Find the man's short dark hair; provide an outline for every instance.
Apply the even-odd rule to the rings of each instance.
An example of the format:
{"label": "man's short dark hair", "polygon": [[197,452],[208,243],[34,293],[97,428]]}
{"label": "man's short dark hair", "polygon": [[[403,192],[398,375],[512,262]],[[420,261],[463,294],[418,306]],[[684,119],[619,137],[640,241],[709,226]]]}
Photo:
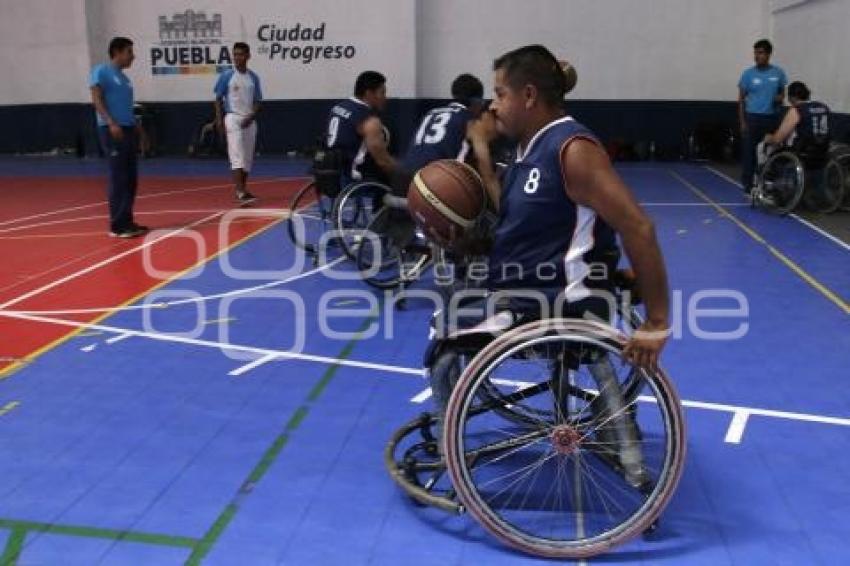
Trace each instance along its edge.
{"label": "man's short dark hair", "polygon": [[114,37],[110,42],[108,48],[109,57],[112,58],[119,52],[123,51],[134,44],[129,38],[123,37]]}
{"label": "man's short dark hair", "polygon": [[519,89],[529,84],[536,87],[541,98],[549,105],[554,107],[562,103],[566,90],[566,81],[565,76],[557,59],[548,49],[541,45],[531,45],[522,47],[504,54],[495,60],[493,66],[494,71],[503,70],[508,84],[514,89]]}
{"label": "man's short dark hair", "polygon": [[247,43],[243,42],[235,42],[233,46],[233,51],[237,50],[237,49],[246,51],[246,52],[250,53],[250,47]]}
{"label": "man's short dark hair", "polygon": [[811,93],[809,89],[805,83],[799,81],[795,81],[788,85],[788,97],[803,101],[809,101]]}
{"label": "man's short dark hair", "polygon": [[361,97],[368,91],[378,89],[386,83],[386,77],[378,71],[364,71],[356,79],[354,92],[356,97]]}
{"label": "man's short dark hair", "polygon": [[772,54],[773,49],[773,45],[769,40],[765,39],[761,39],[754,43],[753,49],[761,49],[765,50],[768,54]]}
{"label": "man's short dark hair", "polygon": [[482,99],[484,90],[482,82],[476,77],[468,73],[464,73],[455,78],[451,86],[451,94],[454,100],[468,106],[474,101]]}

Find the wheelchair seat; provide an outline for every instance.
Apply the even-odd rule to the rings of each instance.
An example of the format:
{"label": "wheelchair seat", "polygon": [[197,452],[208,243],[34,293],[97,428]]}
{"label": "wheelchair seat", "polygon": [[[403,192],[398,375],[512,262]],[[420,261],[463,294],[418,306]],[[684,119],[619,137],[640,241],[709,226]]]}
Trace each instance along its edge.
{"label": "wheelchair seat", "polygon": [[342,151],[334,149],[327,149],[321,148],[314,153],[311,168],[311,172],[319,189],[320,193],[330,198],[334,198],[339,195],[342,188],[343,171],[345,167],[345,157]]}

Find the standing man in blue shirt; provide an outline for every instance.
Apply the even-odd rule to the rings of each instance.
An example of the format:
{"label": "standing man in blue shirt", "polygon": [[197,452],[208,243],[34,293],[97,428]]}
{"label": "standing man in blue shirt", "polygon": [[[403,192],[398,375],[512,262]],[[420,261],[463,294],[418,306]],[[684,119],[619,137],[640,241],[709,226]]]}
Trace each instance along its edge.
{"label": "standing man in blue shirt", "polygon": [[123,71],[131,66],[134,59],[133,42],[126,37],[115,37],[110,41],[108,49],[110,62],[96,66],[91,72],[90,83],[92,101],[96,111],[100,141],[109,161],[110,179],[108,193],[110,221],[110,235],[122,238],[132,238],[144,233],[149,229],[135,223],[133,217],[133,206],[137,190],[138,174],[137,165],[138,143],[138,131],[133,109],[134,102],[132,83]]}
{"label": "standing man in blue shirt", "polygon": [[745,70],[742,74],[738,84],[739,89],[738,110],[742,141],[742,185],[747,194],[752,190],[756,159],[756,146],[761,142],[765,135],[774,131],[778,126],[785,88],[787,81],[785,73],[780,67],[769,64],[773,48],[769,40],[761,39],[754,44],[754,55],[755,65]]}
{"label": "standing man in blue shirt", "polygon": [[234,68],[220,73],[214,88],[216,121],[219,132],[226,131],[228,152],[234,179],[236,200],[241,204],[247,204],[255,201],[256,197],[246,189],[247,178],[252,166],[257,132],[256,116],[259,112],[262,95],[259,77],[247,67],[247,62],[250,57],[250,48],[247,43],[237,42],[233,48]]}

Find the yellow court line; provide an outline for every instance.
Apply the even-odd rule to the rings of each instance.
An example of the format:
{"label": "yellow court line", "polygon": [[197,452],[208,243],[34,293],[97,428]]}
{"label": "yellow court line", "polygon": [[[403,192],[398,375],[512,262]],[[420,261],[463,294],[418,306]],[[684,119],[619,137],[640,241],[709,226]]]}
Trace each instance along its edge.
{"label": "yellow court line", "polygon": [[715,208],[720,214],[734,223],[753,239],[766,247],[768,251],[807,283],[829,300],[838,306],[845,314],[850,315],[850,303],[845,301],[783,253],[772,245],[754,230],[709,197],[701,190],[674,171],[669,171],[670,174],[697,195]]}
{"label": "yellow court line", "polygon": [[[87,324],[97,324],[113,314],[121,308],[137,301],[149,294],[181,277],[187,273],[244,243],[248,240],[270,229],[286,219],[280,218],[223,248],[208,257],[197,262],[193,265],[175,274],[171,277],[138,294],[100,315]],[[76,336],[87,328],[82,327],[77,330],[71,332],[38,349],[6,368],[0,371],[0,381],[10,376],[24,365],[31,363],[37,358],[47,352],[57,347]]]}
{"label": "yellow court line", "polygon": [[21,404],[19,401],[13,401],[0,408],[0,416],[3,416],[10,412],[16,408]]}

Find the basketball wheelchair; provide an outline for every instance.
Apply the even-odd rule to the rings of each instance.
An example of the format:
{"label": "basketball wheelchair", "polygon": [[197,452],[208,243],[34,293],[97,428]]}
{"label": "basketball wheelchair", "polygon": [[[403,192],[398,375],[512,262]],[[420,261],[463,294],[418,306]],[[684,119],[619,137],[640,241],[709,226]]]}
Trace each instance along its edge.
{"label": "basketball wheelchair", "polygon": [[763,162],[757,173],[757,182],[751,193],[751,206],[761,208],[776,215],[787,215],[801,203],[808,209],[815,212],[826,213],[835,212],[847,199],[845,193],[849,180],[845,177],[850,171],[850,158],[846,155],[834,155],[825,144],[810,144],[806,146],[790,147],[781,147],[771,151],[765,144],[760,144],[758,151]]}
{"label": "basketball wheelchair", "polygon": [[520,312],[500,312],[489,324],[451,334],[440,344],[449,344],[459,355],[461,370],[451,393],[442,422],[431,412],[426,412],[397,429],[385,448],[384,461],[390,476],[416,504],[432,506],[454,514],[469,512],[488,532],[507,545],[539,557],[579,559],[601,554],[637,535],[651,533],[657,528],[659,515],[675,491],[685,462],[685,423],[681,404],[672,382],[663,371],[650,371],[633,365],[622,356],[628,334],[642,323],[633,279],[617,271],[615,295],[619,304],[617,327],[593,320],[537,317]]}
{"label": "basketball wheelchair", "polygon": [[336,246],[350,259],[355,259],[357,238],[373,216],[380,199],[372,196],[381,194],[385,187],[381,183],[369,181],[354,181],[344,186],[343,157],[338,151],[319,149],[314,155],[311,170],[313,179],[292,196],[286,227],[289,238],[295,246],[313,258],[316,264],[327,251],[327,247]]}
{"label": "basketball wheelchair", "polygon": [[843,188],[843,198],[841,204],[841,209],[845,211],[850,211],[850,145],[838,143],[840,144],[833,144],[830,148],[830,155],[832,160],[836,161],[842,170],[844,183]]}
{"label": "basketball wheelchair", "polygon": [[[315,155],[312,168],[313,179],[296,193],[290,202],[290,216],[287,222],[287,232],[293,244],[310,256],[316,264],[331,246],[338,248],[342,254],[354,262],[363,280],[369,285],[382,290],[393,289],[403,290],[433,268],[436,273],[449,273],[452,277],[435,277],[439,288],[448,295],[458,289],[470,286],[462,261],[468,254],[460,255],[437,245],[428,239],[416,227],[407,209],[407,200],[386,184],[376,181],[356,181],[342,187],[341,159],[331,151],[320,150]],[[404,303],[402,299],[395,304],[401,307]],[[405,183],[399,182],[393,186],[400,186]]]}

